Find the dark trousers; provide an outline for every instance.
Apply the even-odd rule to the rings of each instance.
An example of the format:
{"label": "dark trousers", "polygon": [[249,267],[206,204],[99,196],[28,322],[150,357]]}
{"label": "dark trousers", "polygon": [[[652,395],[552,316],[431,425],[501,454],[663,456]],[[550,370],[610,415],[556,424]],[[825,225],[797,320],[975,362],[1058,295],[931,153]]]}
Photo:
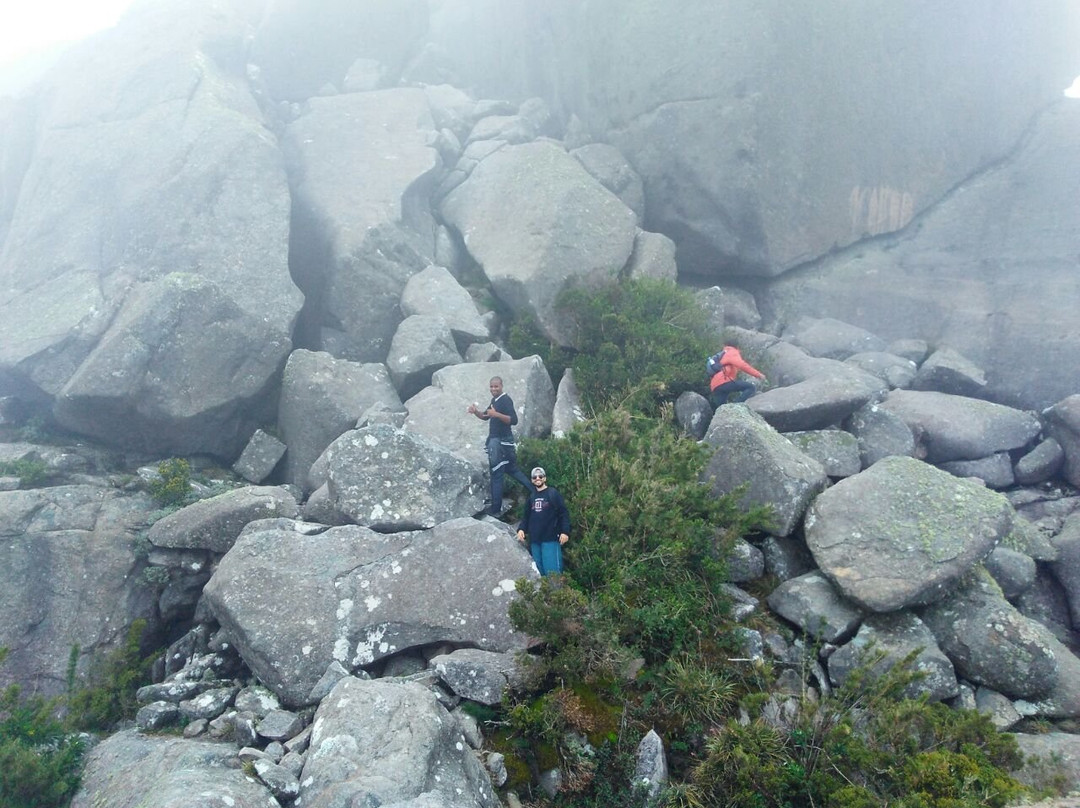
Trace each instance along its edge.
{"label": "dark trousers", "polygon": [[491,497],[490,514],[497,515],[501,514],[504,486],[504,479],[507,474],[522,485],[528,493],[534,489],[531,482],[517,465],[516,448],[512,442],[504,443],[499,438],[489,437],[486,446],[491,472]]}
{"label": "dark trousers", "polygon": [[744,380],[735,380],[720,385],[710,392],[710,402],[714,409],[726,403],[737,403],[745,401],[755,393],[756,389],[752,383]]}

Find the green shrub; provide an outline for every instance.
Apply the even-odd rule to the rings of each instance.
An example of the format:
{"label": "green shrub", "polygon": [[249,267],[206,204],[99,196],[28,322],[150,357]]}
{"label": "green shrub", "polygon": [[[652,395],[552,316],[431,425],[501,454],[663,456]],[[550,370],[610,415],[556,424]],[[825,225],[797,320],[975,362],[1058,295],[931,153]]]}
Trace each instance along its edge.
{"label": "green shrub", "polygon": [[585,404],[595,410],[621,404],[633,410],[653,414],[661,401],[672,400],[685,390],[701,390],[705,387],[704,361],[717,348],[715,335],[710,334],[705,315],[690,293],[669,281],[641,279],[628,282],[614,282],[595,290],[573,288],[560,295],[559,302],[562,312],[575,326],[577,351],[573,360],[575,378]]}
{"label": "green shrub", "polygon": [[149,484],[149,491],[158,504],[164,507],[180,505],[188,499],[191,488],[191,471],[189,462],[182,458],[173,458],[159,463],[157,471],[159,476]]}
{"label": "green shrub", "polygon": [[[11,685],[0,693],[0,804],[8,808],[50,808],[67,805],[79,784],[84,747],[80,740],[72,735],[58,718],[61,708],[60,699],[44,699],[38,696],[24,698],[19,685]],[[0,664],[7,657],[7,649],[0,649]]]}
{"label": "green shrub", "polygon": [[39,485],[47,480],[49,475],[46,463],[38,458],[24,458],[10,461],[0,461],[0,476],[18,477],[22,488],[31,488]]}
{"label": "green shrub", "polygon": [[135,695],[138,687],[150,683],[150,667],[154,656],[143,657],[139,651],[147,625],[144,619],[133,621],[127,632],[124,643],[113,651],[93,661],[85,681],[76,684],[69,694],[68,701],[69,720],[76,728],[87,730],[109,730],[120,720],[133,717],[139,706]]}

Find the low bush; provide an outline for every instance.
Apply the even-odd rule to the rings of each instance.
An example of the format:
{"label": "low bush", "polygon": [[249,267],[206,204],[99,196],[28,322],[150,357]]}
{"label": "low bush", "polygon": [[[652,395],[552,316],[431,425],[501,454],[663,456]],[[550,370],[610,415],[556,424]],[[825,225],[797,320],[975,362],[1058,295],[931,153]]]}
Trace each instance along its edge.
{"label": "low bush", "polygon": [[39,485],[48,479],[48,465],[42,460],[35,457],[9,461],[0,461],[0,476],[13,477],[18,477],[21,488],[31,488]]}
{"label": "low bush", "polygon": [[158,469],[158,477],[150,482],[149,487],[151,495],[159,505],[165,508],[184,504],[189,497],[191,490],[191,470],[189,462],[182,458],[174,458],[159,462]]}

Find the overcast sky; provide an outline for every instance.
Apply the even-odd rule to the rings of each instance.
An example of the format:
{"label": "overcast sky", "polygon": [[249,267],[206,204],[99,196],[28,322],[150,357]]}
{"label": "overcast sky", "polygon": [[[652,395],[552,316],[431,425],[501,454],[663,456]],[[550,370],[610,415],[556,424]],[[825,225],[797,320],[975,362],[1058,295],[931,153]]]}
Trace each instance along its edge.
{"label": "overcast sky", "polygon": [[132,4],[133,0],[2,0],[3,11],[0,15],[0,65],[12,62],[27,54],[53,44],[74,41],[114,24],[125,9]]}

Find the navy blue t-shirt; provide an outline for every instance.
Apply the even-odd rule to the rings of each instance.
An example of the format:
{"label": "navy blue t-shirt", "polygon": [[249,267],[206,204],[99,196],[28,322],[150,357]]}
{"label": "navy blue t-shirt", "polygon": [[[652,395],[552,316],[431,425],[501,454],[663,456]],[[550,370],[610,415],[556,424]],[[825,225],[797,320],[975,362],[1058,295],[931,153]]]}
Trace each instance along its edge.
{"label": "navy blue t-shirt", "polygon": [[563,533],[570,535],[570,520],[568,510],[561,494],[555,489],[549,486],[542,491],[533,491],[528,499],[523,517],[517,529],[525,531],[528,540],[532,543],[538,543],[558,540],[558,536]]}
{"label": "navy blue t-shirt", "polygon": [[510,416],[509,425],[497,418],[489,417],[489,437],[494,437],[510,442],[513,438],[511,427],[517,424],[518,420],[512,399],[505,392],[492,400],[489,406],[494,408],[499,413]]}

